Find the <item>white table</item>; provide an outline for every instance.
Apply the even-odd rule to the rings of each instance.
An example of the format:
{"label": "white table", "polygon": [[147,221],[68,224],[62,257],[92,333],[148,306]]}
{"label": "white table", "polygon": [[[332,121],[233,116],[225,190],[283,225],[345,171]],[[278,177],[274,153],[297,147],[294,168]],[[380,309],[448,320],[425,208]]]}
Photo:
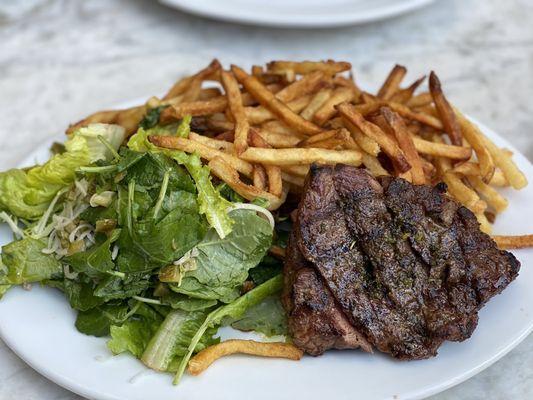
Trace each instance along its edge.
{"label": "white table", "polygon": [[[409,79],[436,68],[449,97],[465,111],[507,137],[532,160],[533,156],[533,2],[529,0],[440,0],[434,5],[410,15],[373,25],[336,30],[294,31],[246,27],[204,20],[165,8],[150,0],[18,0],[6,0],[0,5],[0,53],[0,170],[15,165],[31,147],[88,113],[127,99],[144,97],[164,91],[182,71],[193,71],[216,56],[224,63],[258,63],[276,59],[344,59],[352,62],[359,81],[378,85],[395,62],[410,67]],[[533,392],[533,335],[484,373],[432,399],[530,399]],[[0,342],[0,400],[15,399],[32,400],[79,399],[31,370]]]}

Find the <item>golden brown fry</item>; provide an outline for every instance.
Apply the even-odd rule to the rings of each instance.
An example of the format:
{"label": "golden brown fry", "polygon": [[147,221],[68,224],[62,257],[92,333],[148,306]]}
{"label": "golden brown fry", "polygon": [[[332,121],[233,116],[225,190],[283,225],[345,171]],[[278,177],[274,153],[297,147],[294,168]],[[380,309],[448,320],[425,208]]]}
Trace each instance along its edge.
{"label": "golden brown fry", "polygon": [[332,93],[332,89],[326,88],[320,90],[314,95],[309,103],[300,114],[304,118],[307,120],[312,120],[315,114],[330,97]]}
{"label": "golden brown fry", "polygon": [[188,153],[198,153],[200,157],[205,159],[210,160],[216,157],[220,158],[239,172],[249,177],[252,177],[253,166],[249,163],[239,158],[203,144],[195,141],[183,138],[171,136],[149,136],[149,141],[159,147],[182,150]]}
{"label": "golden brown fry", "polygon": [[295,99],[314,92],[321,86],[325,85],[327,82],[325,75],[319,71],[315,71],[305,76],[301,79],[287,86],[274,95],[281,101],[285,103],[289,102]]}
{"label": "golden brown fry", "polygon": [[495,171],[495,164],[491,155],[488,149],[485,145],[482,138],[484,136],[477,126],[470,121],[461,113],[456,109],[454,109],[461,130],[464,137],[475,152],[479,165],[481,176],[484,182],[490,182]]}
{"label": "golden brown fry", "polygon": [[362,93],[361,89],[359,88],[353,80],[351,76],[347,78],[343,76],[339,75],[333,78],[333,84],[339,86],[341,86],[349,88],[353,91],[354,95],[354,99],[355,101],[359,101]]}
{"label": "golden brown fry", "polygon": [[235,122],[235,133],[234,131],[235,138],[234,140],[235,150],[238,155],[245,151],[248,146],[248,134],[250,127],[244,109],[239,86],[234,76],[230,72],[222,71],[221,76],[222,84],[226,92],[229,108]]}
{"label": "golden brown fry", "polygon": [[305,178],[298,176],[292,175],[288,173],[284,172],[282,172],[282,177],[283,181],[287,182],[294,186],[298,187],[302,187],[304,186]]}
{"label": "golden brown fry", "polygon": [[448,135],[453,145],[462,146],[462,135],[461,128],[458,122],[455,114],[451,106],[443,93],[440,81],[434,71],[431,71],[429,79],[429,88],[437,111],[443,124],[444,130]]}
{"label": "golden brown fry", "polygon": [[362,159],[363,165],[367,168],[374,177],[382,176],[386,176],[390,175],[387,170],[384,169],[378,159],[368,154],[364,153],[363,152]]}
{"label": "golden brown fry", "polygon": [[335,89],[330,97],[316,112],[313,118],[313,120],[317,125],[322,126],[327,121],[334,116],[337,112],[335,106],[341,103],[353,101],[354,97],[354,92],[350,88],[340,87]]}
{"label": "golden brown fry", "polygon": [[222,68],[218,60],[214,59],[208,66],[197,73],[191,76],[181,79],[176,83],[173,86],[169,91],[163,98],[163,100],[168,100],[178,96],[184,94],[191,85],[195,80],[200,81],[206,80],[214,75],[218,71]]}
{"label": "golden brown fry", "polygon": [[429,92],[425,92],[414,96],[409,100],[406,102],[406,106],[410,108],[414,108],[426,106],[431,104],[433,100],[431,95]]}
{"label": "golden brown fry", "polygon": [[397,91],[401,83],[407,72],[407,69],[403,66],[399,65],[395,65],[389,74],[384,83],[378,92],[377,97],[386,100],[390,99]]}
{"label": "golden brown fry", "polygon": [[201,135],[197,134],[193,132],[189,132],[189,139],[193,140],[197,142],[201,143],[206,146],[219,150],[223,150],[227,152],[233,152],[234,144],[228,141],[214,139]]}
{"label": "golden brown fry", "polygon": [[280,167],[283,169],[281,170],[289,174],[301,177],[305,177],[308,173],[310,168],[309,165],[285,165]]}
{"label": "golden brown fry", "polygon": [[66,132],[68,134],[72,133],[81,127],[83,127],[93,123],[99,123],[116,124],[125,128],[126,133],[128,136],[136,132],[139,124],[146,112],[146,105],[134,107],[128,109],[118,110],[110,110],[102,111],[92,114],[80,121],[72,125],[70,125]]}
{"label": "golden brown fry", "polygon": [[322,132],[321,128],[306,120],[294,112],[286,105],[278,99],[260,82],[254,77],[249,75],[243,70],[236,66],[232,66],[232,71],[238,80],[263,106],[271,111],[290,127],[301,133],[310,135]]}
{"label": "golden brown fry", "polygon": [[[245,110],[246,115],[250,123],[254,125],[260,124],[266,121],[276,118],[275,114],[270,111],[264,107],[261,106],[257,107],[246,107]],[[298,114],[307,106],[311,99],[311,95],[306,95],[290,101],[286,105],[293,113]]]}
{"label": "golden brown fry", "polygon": [[181,119],[186,115],[197,116],[208,115],[225,111],[228,104],[226,96],[221,96],[208,100],[183,103],[168,107],[163,110],[160,115],[160,122],[164,124]]}
{"label": "golden brown fry", "polygon": [[390,100],[397,103],[404,104],[411,100],[416,89],[422,84],[426,77],[422,75],[422,77],[418,79],[414,82],[408,87],[403,89],[399,89],[396,93],[394,93]]}
{"label": "golden brown fry", "polygon": [[430,183],[435,176],[437,171],[435,167],[432,163],[421,157],[422,166],[426,177]]}
{"label": "golden brown fry", "polygon": [[245,152],[241,154],[241,158],[247,161],[280,166],[287,165],[304,165],[313,163],[324,164],[335,164],[342,163],[357,166],[361,164],[361,153],[353,150],[344,150],[338,151],[334,150],[310,148],[263,149],[250,147]]}
{"label": "golden brown fry", "polygon": [[351,68],[351,64],[347,62],[337,62],[330,60],[318,62],[306,61],[297,62],[287,61],[273,61],[267,64],[267,70],[274,73],[285,73],[289,70],[297,74],[304,75],[317,71],[321,71],[332,76],[338,73],[352,69]]}
{"label": "golden brown fry", "polygon": [[[479,164],[472,162],[466,162],[455,165],[452,171],[465,176],[480,176],[481,174]],[[489,184],[494,186],[501,187],[505,187],[510,185],[501,170],[496,170]]]}
{"label": "golden brown fry", "polygon": [[507,236],[496,235],[491,237],[496,243],[499,249],[518,249],[522,248],[533,247],[533,235],[529,235]]}
{"label": "golden brown fry", "polygon": [[500,168],[510,185],[515,189],[521,189],[527,185],[528,183],[527,179],[520,169],[516,165],[510,157],[509,157],[500,149],[486,136],[481,136],[482,141],[483,143],[490,153],[496,165]]}
{"label": "golden brown fry", "polygon": [[209,88],[202,89],[199,95],[198,100],[208,100],[217,97],[221,96],[222,94],[219,88],[213,87]]}
{"label": "golden brown fry", "polygon": [[410,134],[408,133],[407,128],[402,118],[397,113],[392,112],[389,108],[385,107],[380,110],[386,122],[390,127],[398,143],[400,148],[404,153],[407,160],[411,166],[410,174],[412,183],[419,185],[424,184],[426,180],[421,161]]}
{"label": "golden brown fry", "polygon": [[268,121],[261,124],[261,129],[267,130],[271,132],[279,133],[287,135],[299,135],[303,137],[305,136],[299,134],[282,122],[278,120],[271,120],[273,121]]}
{"label": "golden brown fry", "polygon": [[235,191],[240,195],[248,200],[252,201],[258,198],[262,198],[268,201],[268,210],[274,210],[280,207],[285,200],[287,192],[284,190],[281,197],[277,197],[266,191],[258,189],[257,187],[243,183],[240,179],[238,171],[234,168],[221,157],[215,157],[209,161],[209,166],[213,174],[215,175],[226,183]]}
{"label": "golden brown fry", "polygon": [[486,202],[490,206],[498,213],[502,212],[506,209],[508,205],[508,201],[500,194],[495,189],[483,182],[483,180],[478,176],[470,176],[466,178],[470,184]]}
{"label": "golden brown fry", "polygon": [[392,140],[376,125],[365,120],[362,115],[355,111],[353,106],[347,103],[341,103],[337,108],[344,120],[356,126],[367,136],[377,142],[382,150],[389,156],[400,172],[407,172],[411,167],[402,151],[393,140]]}
{"label": "golden brown fry", "polygon": [[353,139],[362,150],[368,154],[375,157],[379,154],[380,150],[380,146],[375,140],[370,137],[365,135],[357,126],[346,120],[344,124],[351,134]]}
{"label": "golden brown fry", "polygon": [[308,137],[303,140],[299,143],[299,147],[312,147],[313,144],[319,142],[330,139],[337,139],[345,141],[350,137],[349,132],[343,128],[338,129],[334,129],[322,132],[322,133]]}
{"label": "golden brown fry", "polygon": [[267,177],[265,169],[262,165],[258,164],[257,163],[254,167],[253,171],[252,176],[253,185],[257,188],[261,190],[266,190],[267,188]]}
{"label": "golden brown fry", "polygon": [[231,339],[206,348],[191,358],[188,364],[188,372],[192,375],[199,375],[209,367],[213,362],[222,357],[234,354],[245,354],[263,357],[283,358],[293,360],[299,360],[303,357],[303,352],[292,344],[277,342],[258,342],[250,340],[243,340]]}
{"label": "golden brown fry", "polygon": [[443,143],[439,143],[428,141],[416,136],[412,136],[413,142],[417,151],[422,154],[443,157],[456,160],[469,160],[472,154],[472,149],[467,147],[458,146],[450,145]]}
{"label": "golden brown fry", "polygon": [[490,234],[492,230],[492,228],[491,224],[486,215],[486,212],[480,212],[475,214],[478,221],[480,225],[480,230],[486,234]]}
{"label": "golden brown fry", "polygon": [[[282,176],[280,167],[275,165],[265,165],[264,168],[266,172],[268,179],[268,189],[270,193],[277,197],[281,197],[283,188],[282,185]],[[262,148],[272,148],[262,137],[255,129],[252,129],[250,133],[250,141],[252,146]]]}
{"label": "golden brown fry", "polygon": [[268,144],[274,148],[289,148],[296,147],[301,141],[304,137],[300,135],[295,135],[293,136],[275,132],[269,131],[271,130],[261,128],[257,130],[259,134]]}
{"label": "golden brown fry", "polygon": [[486,208],[486,203],[480,199],[476,192],[462,182],[459,176],[448,170],[442,177],[442,181],[445,182],[448,187],[449,194],[459,202],[476,214],[482,214]]}

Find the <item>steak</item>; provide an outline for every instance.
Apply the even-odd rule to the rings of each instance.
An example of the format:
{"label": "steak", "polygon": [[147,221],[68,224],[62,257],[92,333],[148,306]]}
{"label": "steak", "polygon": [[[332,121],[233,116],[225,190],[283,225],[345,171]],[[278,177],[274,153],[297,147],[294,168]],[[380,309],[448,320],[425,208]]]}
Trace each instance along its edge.
{"label": "steak", "polygon": [[400,178],[384,177],[376,180],[364,170],[349,166],[339,165],[335,167],[312,167],[308,176],[287,250],[285,265],[284,305],[289,317],[289,331],[298,347],[312,355],[318,355],[331,348],[362,348],[369,352],[372,347],[400,359],[422,359],[434,356],[444,340],[461,341],[469,338],[477,325],[479,309],[493,296],[501,292],[518,274],[520,264],[511,253],[499,250],[489,236],[481,232],[475,215],[447,196],[445,184],[415,186]]}

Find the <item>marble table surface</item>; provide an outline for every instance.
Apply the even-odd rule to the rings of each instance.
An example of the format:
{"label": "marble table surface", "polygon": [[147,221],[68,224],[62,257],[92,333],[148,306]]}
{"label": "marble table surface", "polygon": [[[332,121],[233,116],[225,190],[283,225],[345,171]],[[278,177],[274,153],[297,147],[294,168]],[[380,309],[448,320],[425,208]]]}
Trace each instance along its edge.
{"label": "marble table surface", "polygon": [[[351,61],[359,81],[376,87],[395,62],[408,66],[411,79],[436,68],[450,98],[467,113],[484,122],[506,137],[528,157],[533,160],[533,22],[533,0],[439,0],[429,7],[399,18],[366,26],[321,30],[276,30],[235,25],[201,19],[166,8],[150,0],[8,0],[0,2],[0,170],[14,166],[28,150],[51,135],[62,132],[67,125],[88,113],[128,99],[143,98],[162,92],[181,74],[192,71],[216,57],[226,64],[233,62],[246,65],[277,59],[340,59]],[[533,335],[506,356],[477,376],[432,398],[436,400],[531,399],[533,395]],[[0,400],[17,399],[66,400],[81,399],[32,371],[0,341]]]}

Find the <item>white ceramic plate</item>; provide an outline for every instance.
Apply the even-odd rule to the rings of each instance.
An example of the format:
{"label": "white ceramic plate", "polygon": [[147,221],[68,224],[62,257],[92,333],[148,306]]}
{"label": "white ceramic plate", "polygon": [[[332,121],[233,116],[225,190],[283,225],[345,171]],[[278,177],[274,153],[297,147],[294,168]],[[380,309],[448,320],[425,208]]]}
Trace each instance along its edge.
{"label": "white ceramic plate", "polygon": [[[479,324],[471,339],[461,343],[446,343],[441,347],[438,357],[426,361],[399,362],[380,354],[371,355],[358,351],[332,351],[318,358],[306,357],[300,362],[235,356],[219,360],[199,377],[185,376],[179,387],[171,386],[172,377],[166,374],[144,373],[145,369],[139,361],[127,355],[111,357],[105,346],[105,339],[86,336],[77,332],[74,326],[75,315],[60,292],[52,289],[35,287],[29,292],[16,288],[8,292],[0,303],[0,335],[7,345],[33,368],[59,385],[88,398],[102,400],[248,399],[252,397],[257,400],[300,398],[304,394],[308,400],[331,398],[338,400],[358,398],[368,400],[423,398],[457,384],[486,368],[513,348],[532,331],[533,322],[533,250],[515,251],[523,266],[519,277],[500,295],[495,297],[481,310]],[[533,185],[519,192],[506,190],[511,206],[498,220],[495,227],[496,233],[517,234],[531,232]],[[533,166],[509,144],[489,130],[484,130],[500,145],[512,148],[519,166],[532,180]],[[50,140],[28,156],[23,164],[28,165],[47,159]],[[0,235],[0,245],[11,240],[7,230],[3,226]],[[223,337],[233,334],[226,329]]]}
{"label": "white ceramic plate", "polygon": [[409,12],[430,3],[435,0],[267,0],[159,0],[163,3],[190,13],[210,18],[247,24],[293,28],[328,27],[362,24],[384,19]]}

